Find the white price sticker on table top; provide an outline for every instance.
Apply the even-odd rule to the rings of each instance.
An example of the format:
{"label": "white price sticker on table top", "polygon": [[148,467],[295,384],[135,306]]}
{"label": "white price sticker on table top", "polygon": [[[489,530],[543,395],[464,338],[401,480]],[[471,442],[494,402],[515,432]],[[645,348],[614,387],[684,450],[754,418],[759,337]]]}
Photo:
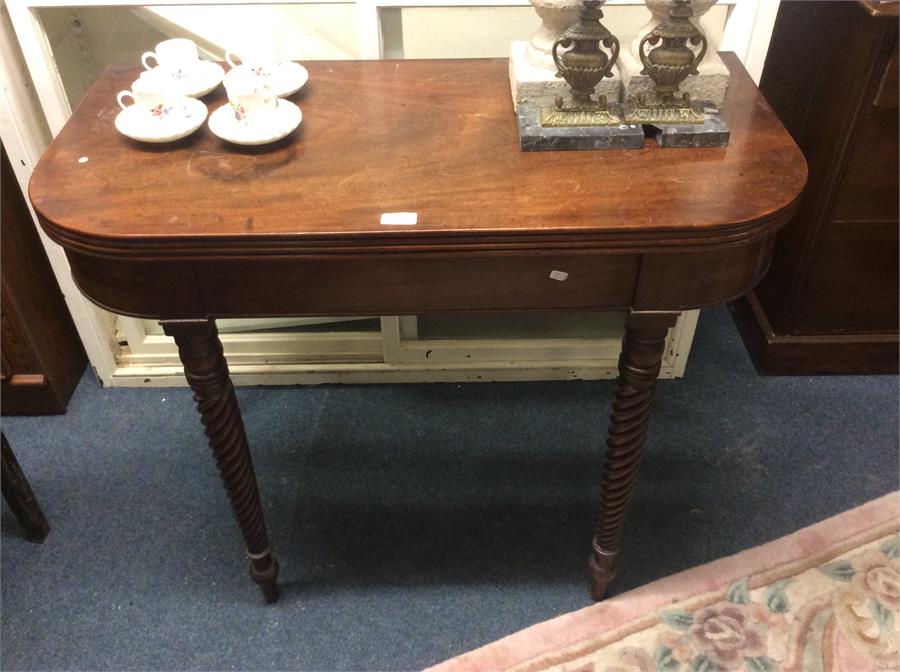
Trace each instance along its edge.
{"label": "white price sticker on table top", "polygon": [[417,212],[393,212],[391,213],[381,213],[380,224],[385,225],[399,225],[404,226],[415,225],[417,222]]}

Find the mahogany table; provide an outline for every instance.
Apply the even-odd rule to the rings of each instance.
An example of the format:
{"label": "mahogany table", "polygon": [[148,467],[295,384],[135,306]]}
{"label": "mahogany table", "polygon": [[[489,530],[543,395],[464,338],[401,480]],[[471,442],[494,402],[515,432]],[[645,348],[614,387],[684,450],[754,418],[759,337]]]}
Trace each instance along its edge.
{"label": "mahogany table", "polygon": [[[243,537],[252,575],[269,603],[277,600],[278,565],[271,553],[245,430],[215,326],[215,318],[629,309],[609,430],[597,527],[590,562],[593,598],[600,599],[614,575],[621,531],[634,486],[667,331],[680,311],[728,301],[748,291],[766,271],[775,232],[788,220],[806,179],[805,159],[735,57],[724,55],[733,75],[724,116],[732,131],[729,148],[660,149],[650,140],[638,151],[520,152],[504,60],[309,62],[310,81],[299,101],[304,113],[302,128],[274,146],[250,148],[227,145],[205,129],[171,146],[140,146],[115,132],[116,92],[126,88],[137,73],[129,68],[110,68],[99,78],[35,168],[29,193],[46,233],[65,249],[76,283],[91,301],[116,313],[158,320],[174,339]],[[418,223],[410,227],[380,225],[382,212],[417,211]],[[221,89],[206,100],[213,111],[224,100]],[[550,276],[553,270],[569,274],[563,282]]]}

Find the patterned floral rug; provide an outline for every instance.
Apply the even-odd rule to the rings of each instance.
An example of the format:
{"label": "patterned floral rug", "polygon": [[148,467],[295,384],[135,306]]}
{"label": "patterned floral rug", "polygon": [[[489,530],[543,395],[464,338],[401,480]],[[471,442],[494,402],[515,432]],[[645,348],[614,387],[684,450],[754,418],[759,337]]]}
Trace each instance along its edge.
{"label": "patterned floral rug", "polygon": [[521,672],[708,672],[740,670],[746,672],[900,672],[900,493],[894,493],[775,541],[656,582],[600,603],[537,625],[431,668],[428,672],[464,672],[506,670]]}

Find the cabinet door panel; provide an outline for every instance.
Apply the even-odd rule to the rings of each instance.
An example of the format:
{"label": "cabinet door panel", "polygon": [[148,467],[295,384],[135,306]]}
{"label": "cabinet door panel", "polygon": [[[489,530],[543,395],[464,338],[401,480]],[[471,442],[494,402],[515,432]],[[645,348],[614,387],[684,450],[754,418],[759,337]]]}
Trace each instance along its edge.
{"label": "cabinet door panel", "polygon": [[842,180],[836,198],[831,218],[844,221],[896,220],[900,195],[900,173],[897,168],[900,155],[898,140],[898,108],[870,106],[860,127]]}
{"label": "cabinet door panel", "polygon": [[804,333],[896,333],[898,321],[898,226],[896,221],[869,222],[832,222],[826,228],[812,269],[802,305],[797,320],[797,332]]}

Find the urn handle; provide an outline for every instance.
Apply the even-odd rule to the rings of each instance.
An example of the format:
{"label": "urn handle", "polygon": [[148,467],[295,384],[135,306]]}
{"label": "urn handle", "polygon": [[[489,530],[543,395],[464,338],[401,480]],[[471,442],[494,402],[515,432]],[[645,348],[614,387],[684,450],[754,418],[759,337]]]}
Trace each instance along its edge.
{"label": "urn handle", "polygon": [[645,75],[649,75],[652,68],[652,64],[649,60],[649,50],[645,50],[645,46],[655,47],[661,41],[660,37],[651,32],[644,36],[641,40],[638,47],[638,52],[640,60],[644,67],[641,74]]}
{"label": "urn handle", "polygon": [[708,45],[708,42],[704,34],[698,32],[698,34],[690,38],[690,43],[695,46],[700,45],[700,49],[691,64],[691,68],[690,73],[693,75],[699,75],[698,66],[702,61],[706,53]]}
{"label": "urn handle", "polygon": [[619,40],[614,36],[611,35],[602,42],[604,46],[610,50],[611,54],[607,63],[604,74],[604,77],[613,77],[612,70],[616,63],[619,55],[620,47]]}
{"label": "urn handle", "polygon": [[565,65],[562,61],[558,53],[558,49],[561,45],[564,48],[568,48],[572,46],[573,40],[567,36],[563,36],[556,40],[553,45],[551,50],[553,59],[557,67],[557,76],[562,77],[566,69]]}

